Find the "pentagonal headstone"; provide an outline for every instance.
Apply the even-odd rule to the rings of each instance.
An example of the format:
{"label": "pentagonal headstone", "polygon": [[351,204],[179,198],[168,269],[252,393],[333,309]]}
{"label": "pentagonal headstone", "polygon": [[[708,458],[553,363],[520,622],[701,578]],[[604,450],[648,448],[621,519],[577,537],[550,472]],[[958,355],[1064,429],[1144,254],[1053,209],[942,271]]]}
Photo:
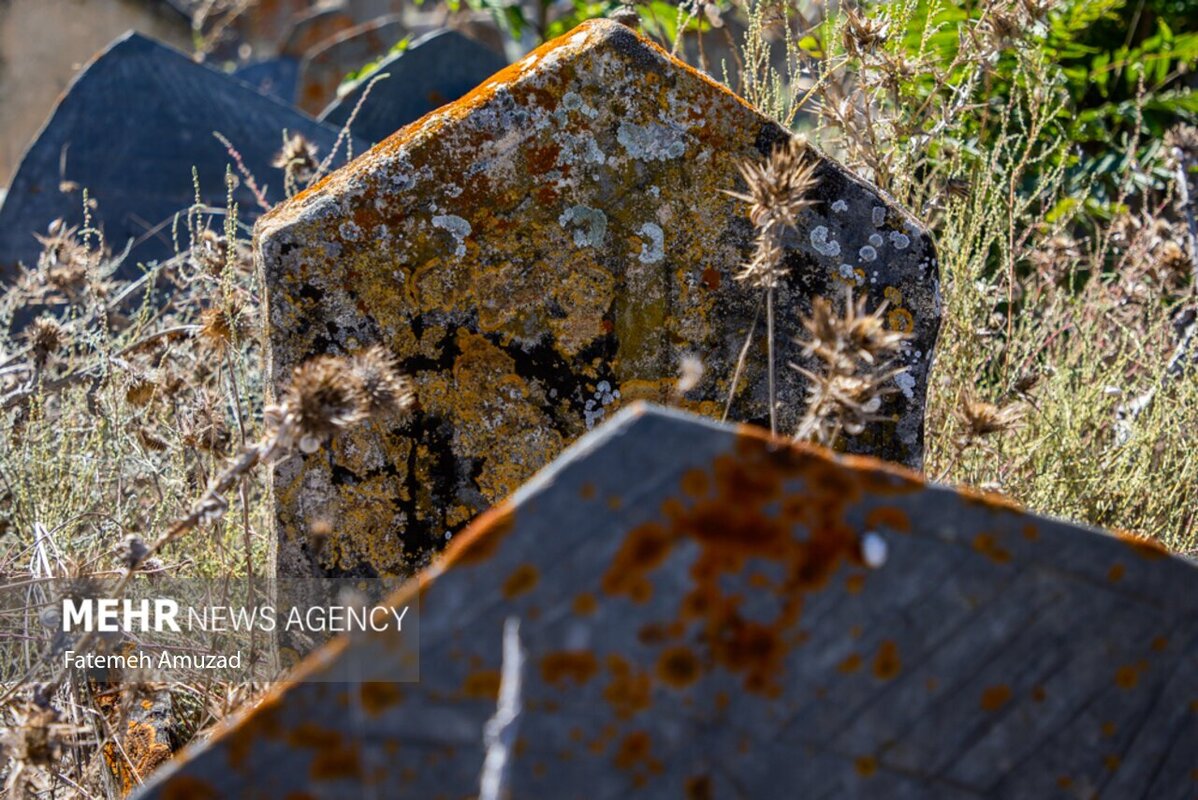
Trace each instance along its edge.
{"label": "pentagonal headstone", "polygon": [[420,595],[420,682],[400,684],[402,643],[393,632],[337,642],[300,667],[297,679],[153,781],[141,797],[285,797],[291,792],[329,799],[367,796],[382,786],[389,798],[475,797],[484,760],[483,730],[497,707],[504,620],[516,618],[525,655],[507,789],[513,798],[1005,798],[1107,797],[1176,800],[1193,797],[1198,730],[1198,568],[1151,545],[1029,515],[1004,500],[927,485],[917,475],[869,460],[840,461],[823,452],[672,412],[643,409],[626,413],[576,447],[454,541],[442,561],[390,601],[401,607]]}
{"label": "pentagonal headstone", "polygon": [[317,114],[335,98],[338,87],[348,74],[387,54],[390,48],[410,32],[399,14],[373,20],[345,31],[309,52],[301,62],[297,90],[297,106],[311,114]]}
{"label": "pentagonal headstone", "polygon": [[[136,243],[124,266],[127,274],[136,274],[136,262],[172,255],[171,226],[175,214],[185,213],[194,200],[192,169],[197,170],[202,202],[221,209],[226,205],[225,171],[235,161],[212,132],[222,133],[237,149],[245,165],[274,201],[282,199],[282,173],[270,164],[282,143],[283,131],[303,134],[327,154],[338,132],[140,34],[130,33],[115,42],[77,77],[22,160],[0,210],[0,275],[11,275],[17,263],[35,264],[41,247],[33,236],[59,216],[76,225],[82,220],[82,188],[98,205],[93,217],[114,251],[121,251],[131,239]],[[254,219],[261,210],[243,180],[235,196],[243,221]]]}
{"label": "pentagonal headstone", "polygon": [[[544,46],[459,100],[401,131],[310,192],[265,217],[257,231],[258,254],[269,292],[272,383],[281,386],[295,366],[315,353],[348,351],[378,342],[394,351],[416,382],[419,410],[399,427],[365,429],[323,452],[287,461],[274,472],[280,570],[341,572],[394,574],[410,568],[474,515],[510,493],[570,442],[629,399],[671,399],[683,358],[696,356],[706,368],[702,379],[680,402],[707,415],[719,416],[762,293],[732,279],[753,248],[754,232],[740,204],[722,192],[740,185],[737,163],[767,155],[787,134],[732,94],[615,22],[593,21]],[[793,432],[803,413],[807,386],[786,362],[802,360],[798,316],[816,295],[839,296],[847,281],[875,307],[889,299],[889,324],[914,332],[882,413],[892,417],[848,442],[849,448],[916,465],[921,457],[925,378],[939,323],[937,267],[931,240],[917,222],[838,163],[818,157],[816,206],[804,213],[785,256],[790,272],[776,294],[781,429]],[[766,359],[759,329],[732,405],[732,420],[767,418]],[[317,557],[305,550],[310,524],[330,520],[337,530]]]}
{"label": "pentagonal headstone", "polygon": [[[405,50],[388,57],[378,64],[377,70],[360,80],[320,115],[320,120],[340,127],[361,104],[351,130],[358,137],[377,142],[432,110],[464,95],[507,64],[497,53],[455,31],[440,31],[422,37]],[[375,75],[389,75],[375,84],[366,95],[366,90]]]}

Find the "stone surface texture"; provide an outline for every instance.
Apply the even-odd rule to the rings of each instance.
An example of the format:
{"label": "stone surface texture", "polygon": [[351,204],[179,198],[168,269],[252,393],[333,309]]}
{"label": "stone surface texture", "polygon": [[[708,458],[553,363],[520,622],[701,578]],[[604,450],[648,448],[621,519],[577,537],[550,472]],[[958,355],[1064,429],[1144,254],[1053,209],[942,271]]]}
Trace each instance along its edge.
{"label": "stone surface texture", "polygon": [[[708,416],[719,416],[761,295],[731,278],[751,250],[754,233],[740,204],[720,191],[739,187],[738,160],[767,155],[787,134],[727,91],[621,25],[593,20],[497,74],[469,95],[411,124],[338,173],[264,217],[256,232],[257,254],[268,290],[271,383],[281,387],[294,366],[316,353],[342,353],[379,342],[392,349],[415,380],[419,408],[406,422],[377,425],[341,438],[327,451],[279,465],[272,480],[278,519],[278,565],[283,573],[401,574],[481,511],[506,496],[577,437],[630,400],[674,401]],[[789,276],[777,292],[781,429],[793,430],[804,406],[805,384],[785,363],[802,360],[798,316],[816,295],[838,296],[849,284],[875,307],[889,299],[889,324],[915,333],[902,358],[908,368],[882,410],[893,417],[847,443],[848,449],[915,465],[921,460],[925,381],[940,318],[937,264],[930,238],[917,222],[835,162],[821,157],[817,201],[788,242]],[[764,334],[759,330],[732,408],[733,420],[766,418]],[[672,398],[680,364],[688,354],[704,362],[705,376],[684,398]],[[335,521],[335,533],[315,559],[307,551],[307,528],[315,518]]]}
{"label": "stone surface texture", "polygon": [[[485,723],[495,713],[504,620],[516,617],[527,656],[510,780],[512,798],[853,798],[857,800],[1015,800],[1088,797],[1164,800],[1192,799],[1198,738],[1198,568],[1150,544],[1032,516],[1002,498],[932,486],[910,471],[770,439],[757,430],[718,425],[676,412],[631,409],[576,445],[548,470],[457,538],[440,562],[390,601],[401,605],[420,595],[421,681],[395,684],[398,639],[339,639],[302,665],[295,681],[269,695],[252,713],[158,775],[139,800],[191,797],[452,798],[477,797]],[[333,676],[357,677],[345,685],[311,682]]]}

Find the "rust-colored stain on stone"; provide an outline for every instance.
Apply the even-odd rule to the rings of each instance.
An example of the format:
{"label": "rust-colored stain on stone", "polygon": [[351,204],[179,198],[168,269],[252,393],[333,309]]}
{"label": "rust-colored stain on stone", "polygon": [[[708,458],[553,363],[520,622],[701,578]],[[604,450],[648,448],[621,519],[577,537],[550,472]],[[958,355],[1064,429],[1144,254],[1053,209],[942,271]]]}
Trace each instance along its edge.
{"label": "rust-colored stain on stone", "polygon": [[[721,413],[739,349],[757,307],[757,294],[730,278],[752,247],[753,231],[737,202],[720,191],[738,186],[737,162],[767,155],[787,134],[738,98],[619,24],[593,20],[530,54],[459,100],[419,120],[265,217],[256,231],[257,254],[268,290],[271,377],[276,389],[296,364],[317,353],[339,353],[380,342],[395,353],[415,381],[419,409],[408,420],[378,423],[344,437],[332,450],[284,462],[273,472],[281,571],[361,575],[410,573],[477,514],[513,491],[572,441],[632,399],[670,400],[682,358],[693,353],[705,364],[704,377],[680,405],[711,417]],[[930,239],[917,223],[835,162],[821,158],[816,203],[786,246],[790,277],[778,291],[780,360],[802,361],[797,317],[815,295],[835,295],[846,264],[861,273],[856,289],[879,305],[887,288],[899,292],[916,328],[886,414],[896,417],[845,446],[915,465],[920,462],[925,378],[938,325],[937,266]],[[735,419],[765,419],[764,362],[752,357],[733,401]],[[805,389],[799,372],[781,370],[782,428],[796,425]],[[306,522],[318,516],[339,521],[318,555],[306,550]]]}

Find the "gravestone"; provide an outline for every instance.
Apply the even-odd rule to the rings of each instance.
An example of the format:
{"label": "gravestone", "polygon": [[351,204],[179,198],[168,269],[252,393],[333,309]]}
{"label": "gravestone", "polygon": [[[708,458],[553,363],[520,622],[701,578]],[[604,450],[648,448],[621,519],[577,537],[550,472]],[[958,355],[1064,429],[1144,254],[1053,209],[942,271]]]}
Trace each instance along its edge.
{"label": "gravestone", "polygon": [[354,27],[355,20],[347,11],[343,1],[318,6],[296,17],[283,39],[280,49],[281,55],[299,59],[306,53],[341,33]]}
{"label": "gravestone", "polygon": [[341,128],[355,110],[374,76],[384,74],[389,76],[372,87],[353,124],[352,131],[358,137],[375,142],[381,141],[408,123],[445,104],[460,98],[507,64],[496,52],[454,31],[440,31],[422,37],[405,50],[383,59],[375,71],[359,80],[353,87],[322,112],[319,120]]}
{"label": "gravestone", "polygon": [[355,797],[381,786],[391,798],[474,797],[484,759],[482,730],[496,709],[504,621],[515,617],[526,656],[508,788],[514,798],[947,798],[1192,798],[1198,727],[1198,568],[1149,544],[1030,515],[1002,498],[925,484],[921,476],[868,459],[849,459],[672,411],[632,408],[572,447],[553,465],[455,539],[441,560],[390,600],[395,607],[420,597],[420,681],[400,684],[395,633],[339,641],[312,657],[264,702],[153,777],[139,800],[179,797]]}
{"label": "gravestone", "polygon": [[294,103],[298,82],[299,60],[291,57],[277,57],[248,63],[237,68],[233,73],[233,77],[246,83],[262,94],[273,97],[289,105]]}
{"label": "gravestone", "polygon": [[313,115],[317,114],[333,100],[342,81],[350,73],[387,54],[390,48],[411,32],[399,15],[391,15],[373,20],[345,31],[309,52],[300,63],[296,101],[299,108]]}
{"label": "gravestone", "polygon": [[[129,240],[137,242],[119,273],[126,277],[138,274],[136,262],[172,255],[171,226],[174,214],[185,213],[194,200],[192,169],[197,168],[202,201],[221,210],[226,206],[225,169],[233,160],[212,132],[220,132],[238,149],[246,166],[275,201],[282,198],[282,173],[270,165],[286,131],[305,135],[327,155],[338,132],[140,34],[130,33],[117,40],[75,79],[20,163],[0,211],[0,277],[11,278],[18,262],[35,265],[41,248],[33,234],[44,234],[49,223],[60,216],[73,226],[82,222],[82,188],[98,203],[93,216],[114,252],[120,252]],[[235,194],[243,221],[252,221],[261,211],[244,183]]]}
{"label": "gravestone", "polygon": [[[471,94],[404,129],[312,190],[264,216],[256,232],[256,248],[269,296],[270,382],[278,390],[294,367],[314,354],[346,352],[378,342],[391,349],[414,379],[419,409],[403,423],[353,432],[327,451],[289,460],[272,475],[281,574],[405,574],[476,514],[508,495],[569,443],[628,400],[670,400],[683,358],[694,355],[706,366],[704,377],[679,402],[705,415],[720,416],[736,363],[762,295],[732,279],[751,249],[755,234],[740,204],[721,191],[739,187],[738,161],[763,158],[787,133],[727,91],[616,22],[592,21],[491,78]],[[777,291],[780,426],[792,432],[803,412],[806,384],[786,363],[802,360],[798,316],[816,295],[836,296],[848,280],[876,306],[889,299],[891,324],[915,332],[901,359],[906,367],[880,411],[898,422],[877,424],[846,446],[912,465],[921,461],[925,379],[939,323],[937,267],[931,240],[917,222],[836,162],[819,157],[817,205],[804,214],[785,254],[791,272]],[[763,420],[767,415],[764,348],[753,348],[732,407],[732,420]],[[307,532],[315,520],[332,521],[335,529],[317,557],[307,551]]]}

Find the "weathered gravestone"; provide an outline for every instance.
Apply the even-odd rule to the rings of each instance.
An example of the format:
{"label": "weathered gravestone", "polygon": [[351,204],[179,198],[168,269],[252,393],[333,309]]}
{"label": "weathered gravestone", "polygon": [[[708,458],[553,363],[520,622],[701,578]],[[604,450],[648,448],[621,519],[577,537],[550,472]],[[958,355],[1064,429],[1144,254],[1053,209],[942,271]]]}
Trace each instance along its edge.
{"label": "weathered gravestone", "polygon": [[[50,221],[61,217],[74,226],[83,220],[82,188],[99,204],[92,217],[114,251],[122,251],[129,239],[137,242],[123,266],[123,275],[137,274],[136,262],[173,255],[171,227],[174,214],[185,213],[194,200],[192,169],[197,169],[202,201],[222,210],[226,204],[225,171],[234,160],[212,132],[221,132],[239,151],[245,165],[276,201],[282,197],[282,172],[270,165],[286,131],[303,134],[327,155],[338,133],[333,129],[137,33],[130,33],[116,41],[77,77],[20,163],[0,211],[0,277],[11,277],[18,262],[35,265],[41,248],[33,234],[44,234]],[[235,195],[243,221],[254,219],[260,210],[244,181]]]}
{"label": "weathered gravestone", "polygon": [[301,58],[310,50],[316,48],[337,35],[354,27],[356,21],[348,12],[343,1],[318,6],[300,15],[295,19],[284,37],[280,50],[281,55],[297,58]]}
{"label": "weathered gravestone", "polygon": [[[427,113],[466,94],[506,64],[503,58],[485,46],[455,31],[438,31],[420,38],[405,50],[383,59],[375,71],[363,78],[321,113],[320,120],[339,127],[343,126],[357,107],[358,111],[352,127],[353,133],[360,138],[378,142]],[[374,84],[366,96],[366,90],[375,76],[383,74],[389,76]]]}
{"label": "weathered gravestone", "polygon": [[[391,798],[473,797],[478,789],[484,724],[495,711],[504,620],[517,617],[527,657],[509,787],[513,798],[939,798],[1192,798],[1198,785],[1194,758],[1198,745],[1198,568],[1147,544],[1029,515],[1000,498],[927,485],[918,475],[864,458],[840,457],[673,411],[632,408],[584,440],[455,540],[443,558],[390,602],[399,606],[420,595],[420,682],[396,684],[398,639],[342,639],[301,666],[294,681],[152,780],[141,799],[182,797],[357,797],[374,789]],[[354,675],[355,683],[315,684]]]}
{"label": "weathered gravestone", "polygon": [[317,114],[335,98],[338,87],[347,74],[387,54],[390,48],[411,32],[399,14],[373,20],[345,31],[309,52],[300,63],[296,101],[299,108],[313,115]]}
{"label": "weathered gravestone", "polygon": [[[787,134],[730,93],[619,24],[595,20],[532,53],[464,98],[412,124],[325,181],[264,217],[255,236],[268,291],[271,381],[277,388],[308,356],[382,343],[396,353],[416,384],[419,411],[402,427],[368,429],[325,451],[279,465],[272,477],[278,523],[278,569],[285,574],[400,574],[480,511],[512,492],[571,441],[628,399],[665,400],[672,394],[682,357],[693,353],[707,367],[703,379],[681,402],[705,415],[719,415],[761,294],[733,280],[755,237],[740,205],[721,191],[739,186],[738,161],[766,156]],[[925,381],[939,322],[937,266],[930,238],[912,218],[835,162],[819,156],[817,206],[805,212],[785,254],[791,272],[777,291],[780,425],[792,432],[804,409],[805,384],[785,363],[802,360],[797,316],[816,295],[837,296],[848,282],[877,306],[888,299],[890,324],[915,333],[901,359],[907,368],[881,410],[894,418],[847,442],[849,448],[916,465],[921,461]],[[753,348],[731,412],[734,420],[762,420],[767,414],[764,347]],[[321,519],[335,527],[317,559],[307,552],[308,526]]]}

